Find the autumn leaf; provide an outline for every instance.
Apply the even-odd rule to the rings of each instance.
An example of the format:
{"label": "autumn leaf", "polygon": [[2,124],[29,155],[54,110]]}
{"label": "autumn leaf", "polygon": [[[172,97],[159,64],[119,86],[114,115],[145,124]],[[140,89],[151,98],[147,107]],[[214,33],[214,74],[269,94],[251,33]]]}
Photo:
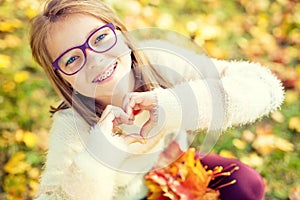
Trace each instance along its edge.
{"label": "autumn leaf", "polygon": [[0,55],[0,69],[3,68],[7,68],[11,67],[11,57],[7,55],[1,54]]}
{"label": "autumn leaf", "polygon": [[300,117],[292,117],[289,119],[289,123],[288,125],[289,129],[297,131],[299,134],[300,132]]}
{"label": "autumn leaf", "polygon": [[32,148],[36,146],[38,142],[38,137],[33,133],[28,131],[24,133],[24,135],[23,140],[26,146],[30,148]]}
{"label": "autumn leaf", "polygon": [[276,111],[272,113],[271,116],[272,119],[277,122],[280,123],[284,122],[285,118],[283,114],[281,112],[277,111]]}
{"label": "autumn leaf", "polygon": [[21,71],[17,73],[14,75],[14,81],[17,83],[21,83],[25,81],[29,78],[29,73],[26,71]]}
{"label": "autumn leaf", "polygon": [[[157,166],[145,176],[146,184],[148,187],[150,192],[147,199],[167,199],[208,200],[219,200],[219,192],[217,188],[223,187],[225,185],[214,188],[209,187],[210,182],[219,176],[228,176],[238,168],[233,167],[231,171],[226,171],[221,167],[216,167],[212,170],[208,169],[201,164],[198,153],[196,154],[195,148],[189,148],[186,152],[182,152],[176,142],[172,142],[171,144],[161,155]],[[161,164],[169,163],[171,159],[173,162],[164,168]],[[235,181],[228,183],[232,185]]]}
{"label": "autumn leaf", "polygon": [[3,188],[4,188],[8,195],[7,194],[7,199],[16,200],[22,200],[24,196],[23,196],[26,191],[27,187],[26,184],[26,179],[25,175],[21,174],[15,175],[9,174],[9,175],[5,177],[4,182]]}
{"label": "autumn leaf", "polygon": [[263,158],[256,153],[257,152],[253,152],[248,155],[244,156],[243,156],[240,158],[241,162],[242,162],[250,166],[255,167],[259,167],[263,165]]}
{"label": "autumn leaf", "polygon": [[267,155],[271,153],[275,150],[279,150],[283,151],[290,152],[294,150],[294,145],[288,141],[282,138],[275,135],[259,135],[255,140],[252,145],[254,149],[258,152],[263,155]]}
{"label": "autumn leaf", "polygon": [[12,156],[9,160],[4,166],[4,171],[10,174],[19,174],[23,173],[30,168],[30,166],[29,164],[25,162],[25,156],[26,156],[25,152],[21,152],[23,151],[19,152],[18,152]]}

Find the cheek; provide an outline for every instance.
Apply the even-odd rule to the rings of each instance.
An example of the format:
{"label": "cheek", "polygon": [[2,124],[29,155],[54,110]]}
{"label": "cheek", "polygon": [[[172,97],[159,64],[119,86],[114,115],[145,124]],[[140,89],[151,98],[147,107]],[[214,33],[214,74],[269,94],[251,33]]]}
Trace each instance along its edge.
{"label": "cheek", "polygon": [[120,34],[118,34],[117,42],[115,46],[111,49],[110,53],[114,55],[116,57],[120,57],[124,56],[128,54],[131,54],[131,50],[125,42],[123,36]]}
{"label": "cheek", "polygon": [[74,76],[68,76],[60,72],[59,72],[61,77],[67,82],[74,88],[75,78],[76,80],[76,75]]}
{"label": "cheek", "polygon": [[72,76],[65,76],[64,74],[63,78],[73,87],[73,89],[80,93],[82,93],[84,82],[82,81],[84,81],[83,77],[79,75],[80,73],[78,75]]}

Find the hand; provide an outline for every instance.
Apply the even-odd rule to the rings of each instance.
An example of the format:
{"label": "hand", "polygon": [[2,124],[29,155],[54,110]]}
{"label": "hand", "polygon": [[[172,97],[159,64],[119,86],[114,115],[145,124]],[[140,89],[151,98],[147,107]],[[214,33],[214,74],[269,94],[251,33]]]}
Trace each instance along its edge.
{"label": "hand", "polygon": [[105,132],[110,132],[116,135],[117,135],[121,136],[122,134],[121,130],[116,127],[120,124],[133,124],[133,119],[132,121],[131,116],[124,112],[124,110],[119,107],[111,105],[108,105],[104,110],[98,123],[100,123],[99,124]]}
{"label": "hand", "polygon": [[142,127],[140,133],[138,134],[133,134],[127,135],[125,139],[128,143],[132,143],[137,142],[144,143],[146,142],[146,138],[150,132],[156,125],[158,120],[157,111],[157,105],[158,107],[157,98],[155,92],[151,91],[147,92],[135,92],[129,93],[126,97],[124,101],[124,109],[129,116],[130,120],[134,121],[135,115],[135,114],[141,110],[148,110],[150,115],[149,119],[148,119]]}
{"label": "hand", "polygon": [[[145,143],[145,139],[139,134],[123,134],[122,128],[121,130],[118,126],[118,125],[123,124],[127,124],[132,125],[134,120],[134,116],[131,109],[129,109],[130,114],[126,113],[122,108],[116,106],[110,105],[108,105],[104,110],[98,123],[101,127],[102,130],[107,137],[112,139],[116,142],[122,140],[126,145],[137,142],[143,144]],[[116,135],[120,137],[114,139],[110,137],[115,136],[116,136]]]}
{"label": "hand", "polygon": [[[121,133],[115,133],[117,127],[121,124],[133,124],[133,120],[122,108],[112,105],[108,105],[104,110],[96,128],[100,127],[101,133],[93,131],[89,139],[87,146],[88,152],[92,154],[97,160],[114,169],[130,172],[140,172],[142,169],[142,172],[151,170],[147,167],[152,165],[146,164],[150,159],[154,159],[153,155],[144,154],[146,155],[140,153],[143,152],[148,148],[147,145],[129,146],[129,143],[138,142],[143,143],[142,137],[134,137],[136,136],[122,134],[122,130],[120,129]],[[120,137],[114,137],[114,135],[118,135]]]}

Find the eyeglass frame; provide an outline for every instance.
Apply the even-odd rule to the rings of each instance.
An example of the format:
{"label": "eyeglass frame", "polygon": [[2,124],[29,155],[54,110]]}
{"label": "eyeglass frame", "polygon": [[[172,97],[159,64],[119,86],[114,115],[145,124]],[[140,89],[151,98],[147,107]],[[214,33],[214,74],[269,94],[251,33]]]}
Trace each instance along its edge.
{"label": "eyeglass frame", "polygon": [[[83,44],[81,45],[70,48],[65,51],[51,63],[53,68],[58,70],[64,74],[68,76],[71,76],[79,72],[85,65],[87,61],[86,57],[87,57],[86,53],[86,49],[88,49],[94,52],[99,53],[103,53],[108,51],[114,47],[116,45],[117,41],[117,36],[115,30],[116,29],[114,24],[112,23],[108,23],[98,28],[91,33]],[[60,67],[58,63],[61,58],[67,53],[74,49],[80,49],[82,52],[84,56],[84,62],[80,68],[76,71],[70,74],[63,71]],[[89,44],[89,40],[93,35],[93,34],[101,29],[106,28],[106,27],[110,28],[114,34],[115,38],[115,42],[107,49],[103,51],[97,51],[92,48]]]}

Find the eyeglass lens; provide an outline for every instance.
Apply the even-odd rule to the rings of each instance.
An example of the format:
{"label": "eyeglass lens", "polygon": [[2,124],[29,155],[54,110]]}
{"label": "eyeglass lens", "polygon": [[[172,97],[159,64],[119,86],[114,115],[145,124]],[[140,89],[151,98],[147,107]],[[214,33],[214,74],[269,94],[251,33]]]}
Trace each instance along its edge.
{"label": "eyeglass lens", "polygon": [[[101,53],[106,51],[112,47],[115,43],[116,42],[116,38],[115,34],[111,28],[107,27],[103,27],[92,34],[87,41],[90,48],[95,52]],[[75,73],[81,69],[85,63],[86,57],[83,51],[85,50],[83,50],[78,47],[79,48],[75,48],[68,51],[59,59],[58,63],[59,67],[63,72],[67,74],[71,74]]]}

